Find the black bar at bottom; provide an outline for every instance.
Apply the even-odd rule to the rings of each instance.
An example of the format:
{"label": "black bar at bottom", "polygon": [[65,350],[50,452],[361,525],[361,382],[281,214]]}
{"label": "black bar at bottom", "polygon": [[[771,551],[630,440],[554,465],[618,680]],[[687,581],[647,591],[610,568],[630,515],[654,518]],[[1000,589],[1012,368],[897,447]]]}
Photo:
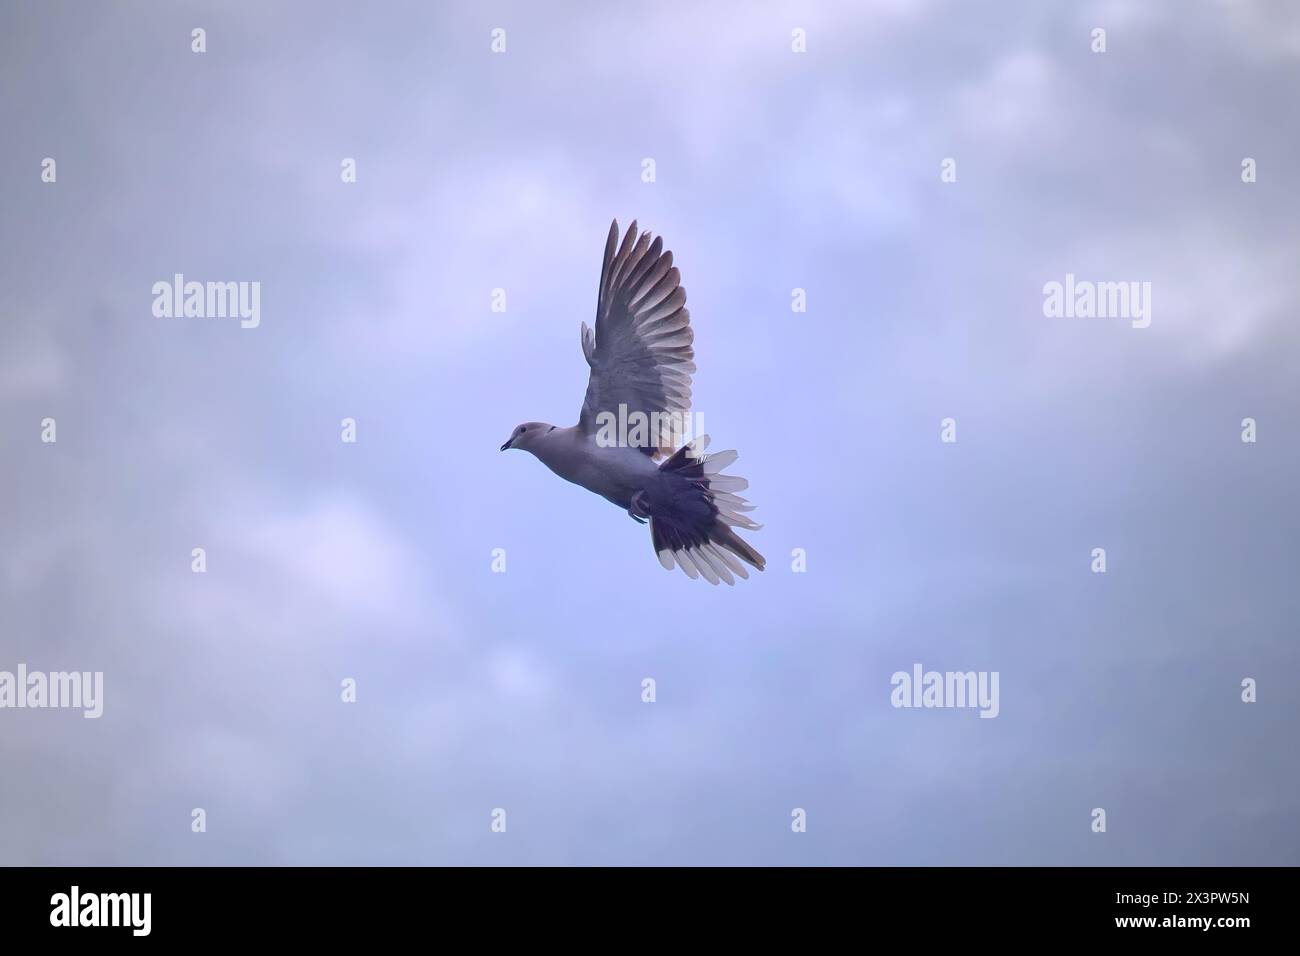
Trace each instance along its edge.
{"label": "black bar at bottom", "polygon": [[607,941],[652,939],[677,926],[738,938],[782,932],[852,933],[854,938],[899,928],[926,940],[1105,937],[1143,941],[1206,939],[1228,944],[1254,932],[1286,932],[1293,870],[1270,868],[951,868],[689,869],[199,868],[0,868],[0,922],[7,940],[106,942],[110,937],[215,943],[258,940],[400,942],[414,931],[435,930],[438,937],[464,929],[489,930],[494,940],[518,932],[536,944],[559,935],[580,937],[601,927]]}

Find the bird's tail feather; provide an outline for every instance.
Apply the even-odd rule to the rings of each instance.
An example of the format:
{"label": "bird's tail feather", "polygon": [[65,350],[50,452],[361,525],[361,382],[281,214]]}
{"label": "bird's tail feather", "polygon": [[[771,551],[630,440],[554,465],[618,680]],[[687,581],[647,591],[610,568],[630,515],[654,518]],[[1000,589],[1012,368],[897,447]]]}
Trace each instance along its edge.
{"label": "bird's tail feather", "polygon": [[678,450],[659,466],[660,472],[670,475],[680,487],[670,505],[651,508],[650,527],[653,545],[663,568],[671,570],[675,562],[691,578],[703,577],[715,585],[722,581],[734,585],[734,577],[749,578],[743,562],[763,571],[766,560],[732,529],[757,530],[761,527],[745,515],[754,508],[739,493],[749,486],[744,478],[721,474],[722,470],[737,459],[737,452],[730,450],[711,455],[703,454],[709,440],[707,436],[701,436]]}

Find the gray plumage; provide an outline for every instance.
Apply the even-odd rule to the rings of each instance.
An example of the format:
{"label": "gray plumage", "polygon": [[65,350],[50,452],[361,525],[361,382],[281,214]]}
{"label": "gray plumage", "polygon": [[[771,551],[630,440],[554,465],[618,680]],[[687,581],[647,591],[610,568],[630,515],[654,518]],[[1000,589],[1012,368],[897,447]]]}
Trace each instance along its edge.
{"label": "gray plumage", "polygon": [[[556,474],[607,499],[650,528],[653,546],[664,569],[678,565],[689,577],[733,584],[735,576],[748,578],[744,562],[762,571],[765,559],[732,530],[760,528],[744,514],[753,508],[736,493],[748,487],[745,479],[721,474],[738,456],[734,450],[706,456],[707,435],[676,449],[674,445],[691,404],[691,378],[695,371],[692,328],[679,273],[661,239],[638,233],[635,220],[620,243],[617,220],[611,224],[602,265],[594,330],[581,325],[581,346],[591,374],[577,425],[564,428],[534,421],[518,426],[501,449],[517,448],[531,452]],[[604,413],[626,422],[639,412],[647,426],[644,441],[620,445],[598,443]],[[624,434],[640,437],[634,428]]]}

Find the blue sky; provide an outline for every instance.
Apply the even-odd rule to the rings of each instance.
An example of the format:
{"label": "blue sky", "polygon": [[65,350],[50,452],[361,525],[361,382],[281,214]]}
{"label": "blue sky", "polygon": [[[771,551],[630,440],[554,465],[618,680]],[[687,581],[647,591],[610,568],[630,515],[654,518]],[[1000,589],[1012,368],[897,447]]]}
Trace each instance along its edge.
{"label": "blue sky", "polygon": [[[0,668],[103,670],[105,714],[0,710],[0,863],[280,863],[1297,864],[1297,422],[1300,19],[1287,3],[889,3],[446,4],[8,3],[0,14],[0,409],[6,507],[0,514]],[[612,217],[662,233],[681,270],[696,333],[695,404],[718,448],[738,448],[769,570],[727,590],[660,570],[643,526],[500,444],[519,421],[575,422],[586,382],[577,329],[592,318],[604,236]],[[1001,714],[892,709],[890,676],[919,662],[929,669],[999,671]],[[261,282],[261,324],[153,317],[151,286],[177,272],[202,280]],[[1067,275],[1152,283],[1152,323],[1044,317],[1042,287]],[[191,548],[207,549],[208,573],[190,573]],[[357,419],[357,444],[339,441],[341,418]],[[42,418],[58,420],[58,443],[40,443]],[[1258,703],[1240,702],[1242,678],[1258,679]],[[1092,548],[1107,548],[1107,574],[1090,573]],[[339,181],[342,158],[357,159],[357,183]],[[42,158],[57,159],[57,183],[40,182]],[[1242,157],[1258,161],[1258,182],[1241,182]],[[791,312],[791,289],[807,289],[808,312]],[[207,30],[207,53],[190,52],[192,28]],[[1240,441],[1242,418],[1258,421],[1258,442]],[[508,811],[507,833],[489,832],[495,807]],[[207,833],[191,833],[192,808],[207,810]],[[357,704],[339,702],[346,677],[358,681]],[[794,807],[808,811],[807,833],[790,832]],[[1107,809],[1107,833],[1090,831],[1094,807]],[[939,441],[945,417],[957,420],[958,442]],[[790,51],[793,28],[807,30],[807,53]],[[1107,29],[1107,52],[1090,51],[1093,28]],[[490,311],[492,289],[507,290],[507,312]]]}

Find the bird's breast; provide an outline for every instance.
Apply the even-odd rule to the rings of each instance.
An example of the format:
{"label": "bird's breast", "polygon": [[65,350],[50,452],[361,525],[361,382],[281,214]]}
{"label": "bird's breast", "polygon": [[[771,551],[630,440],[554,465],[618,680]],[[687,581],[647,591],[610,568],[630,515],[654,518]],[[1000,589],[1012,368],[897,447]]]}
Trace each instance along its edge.
{"label": "bird's breast", "polygon": [[650,457],[633,448],[601,447],[592,442],[583,442],[541,457],[544,463],[557,475],[609,500],[623,508],[629,507],[633,494],[653,480],[658,468]]}

